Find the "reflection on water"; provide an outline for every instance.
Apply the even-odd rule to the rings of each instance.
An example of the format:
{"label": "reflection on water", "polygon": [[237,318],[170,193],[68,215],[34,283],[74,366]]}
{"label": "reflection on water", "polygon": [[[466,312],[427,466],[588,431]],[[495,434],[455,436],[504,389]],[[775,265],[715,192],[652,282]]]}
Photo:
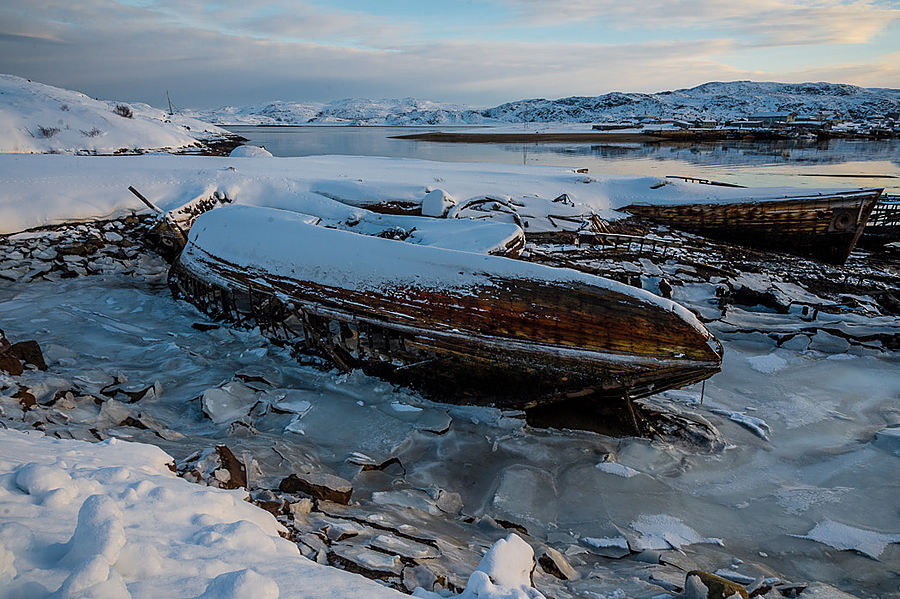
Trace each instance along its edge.
{"label": "reflection on water", "polygon": [[[490,162],[587,168],[593,173],[652,175],[683,175],[720,180],[745,185],[827,187],[886,187],[893,193],[900,193],[900,140],[861,140],[839,139],[816,141],[797,140],[757,141],[730,140],[717,142],[652,144],[626,143],[593,144],[585,143],[523,144],[441,143],[394,139],[390,137],[410,133],[410,128],[382,127],[329,127],[325,126],[273,127],[231,126],[231,130],[249,139],[252,144],[263,145],[276,156],[339,155],[362,155],[400,157],[452,162]],[[427,132],[428,128],[417,128],[416,131]]]}

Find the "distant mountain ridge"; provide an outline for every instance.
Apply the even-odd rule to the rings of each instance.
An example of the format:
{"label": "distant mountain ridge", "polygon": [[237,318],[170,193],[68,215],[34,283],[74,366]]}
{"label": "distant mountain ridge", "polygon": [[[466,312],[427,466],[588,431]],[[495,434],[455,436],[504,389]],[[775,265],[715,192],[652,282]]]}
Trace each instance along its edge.
{"label": "distant mountain ridge", "polygon": [[295,103],[279,101],[243,107],[227,107],[206,111],[191,111],[191,115],[215,124],[250,124],[257,125],[322,124],[394,125],[400,126],[488,124],[530,122],[590,122],[625,119],[648,115],[666,118],[706,118],[719,120],[736,118],[762,112],[790,111],[803,115],[828,111],[841,118],[859,120],[900,110],[900,89],[864,88],[851,85],[820,82],[793,84],[770,82],[734,81],[730,82],[710,82],[691,88],[647,94],[614,92],[598,96],[576,96],[552,100],[542,99],[524,99],[484,109],[411,98],[370,100],[366,99],[346,99],[328,103]]}

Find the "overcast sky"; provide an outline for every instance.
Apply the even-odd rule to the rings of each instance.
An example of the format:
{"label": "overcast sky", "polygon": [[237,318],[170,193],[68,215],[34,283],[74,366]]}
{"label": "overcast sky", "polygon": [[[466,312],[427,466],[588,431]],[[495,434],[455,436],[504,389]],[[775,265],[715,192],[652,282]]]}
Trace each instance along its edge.
{"label": "overcast sky", "polygon": [[826,0],[435,0],[196,0],[0,0],[0,71],[80,91],[99,98],[141,101],[164,107],[167,89],[178,106],[204,108],[275,100],[326,101],[348,97],[413,97],[483,106],[524,98],[597,95],[611,91],[655,91],[687,87],[714,80],[831,81],[874,87],[900,87],[900,3],[896,0],[848,1]]}

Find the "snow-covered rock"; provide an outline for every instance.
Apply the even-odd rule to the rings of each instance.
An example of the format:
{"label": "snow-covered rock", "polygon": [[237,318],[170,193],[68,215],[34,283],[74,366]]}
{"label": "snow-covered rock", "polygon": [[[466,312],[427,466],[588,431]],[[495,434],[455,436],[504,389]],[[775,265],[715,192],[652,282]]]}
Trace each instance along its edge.
{"label": "snow-covered rock", "polygon": [[97,100],[78,92],[46,85],[11,75],[0,75],[0,153],[133,153],[148,150],[173,150],[195,146],[200,142],[230,135],[227,131],[193,118],[168,113],[145,104]]}
{"label": "snow-covered rock", "polygon": [[[511,534],[504,539],[498,540],[484,556],[476,569],[470,576],[463,592],[456,596],[462,599],[543,599],[543,595],[532,586],[531,575],[535,565],[534,551],[522,538],[515,534]],[[413,596],[425,599],[438,599],[443,596],[419,588],[414,592]]]}
{"label": "snow-covered rock", "polygon": [[248,145],[242,145],[234,149],[229,155],[231,157],[271,157],[274,155],[263,147]]}
{"label": "snow-covered rock", "polygon": [[450,209],[458,203],[452,196],[442,189],[434,189],[427,194],[422,202],[421,211],[423,216],[437,217],[439,218],[445,216]]}

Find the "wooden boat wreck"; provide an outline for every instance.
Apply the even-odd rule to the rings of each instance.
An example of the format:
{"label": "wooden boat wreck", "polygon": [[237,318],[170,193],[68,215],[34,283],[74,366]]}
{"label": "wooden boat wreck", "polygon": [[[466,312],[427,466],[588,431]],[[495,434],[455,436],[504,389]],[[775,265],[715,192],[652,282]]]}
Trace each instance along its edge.
{"label": "wooden boat wreck", "polygon": [[423,246],[311,225],[298,213],[232,204],[201,215],[190,230],[186,247],[170,270],[170,286],[177,297],[184,298],[216,318],[260,327],[265,333],[302,350],[322,353],[343,369],[356,368],[420,390],[446,402],[488,404],[511,409],[527,408],[552,400],[587,396],[636,398],[703,380],[721,370],[722,348],[689,310],[639,289],[583,273],[494,256]]}
{"label": "wooden boat wreck", "polygon": [[[301,215],[305,222],[322,227],[350,231],[360,234],[404,241],[414,244],[502,256],[517,257],[525,245],[525,234],[519,224],[494,220],[456,219],[434,219],[402,214],[384,214],[357,207],[352,207],[330,199],[309,194],[298,194],[288,201],[286,209]],[[134,188],[128,189],[158,214],[156,223],[149,233],[150,243],[168,261],[173,261],[184,247],[192,225],[201,214],[230,204],[234,201],[219,191],[210,196],[203,195],[169,211],[163,211]]]}
{"label": "wooden boat wreck", "polygon": [[862,235],[859,240],[859,245],[868,249],[879,250],[889,244],[900,242],[900,196],[890,196],[884,195],[873,209]]}
{"label": "wooden boat wreck", "polygon": [[700,234],[715,239],[761,248],[787,252],[835,264],[844,264],[861,235],[873,209],[882,193],[883,189],[854,189],[820,193],[786,195],[754,199],[752,189],[743,197],[732,195],[701,202],[635,202],[621,208],[625,212],[679,229]]}

